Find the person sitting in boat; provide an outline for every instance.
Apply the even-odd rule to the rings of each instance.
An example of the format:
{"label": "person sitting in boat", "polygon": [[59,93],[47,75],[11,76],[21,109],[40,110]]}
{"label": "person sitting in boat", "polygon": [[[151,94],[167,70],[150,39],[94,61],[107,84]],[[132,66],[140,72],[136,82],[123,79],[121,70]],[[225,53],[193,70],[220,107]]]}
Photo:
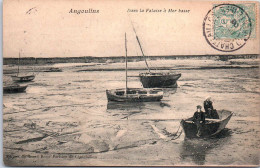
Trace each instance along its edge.
{"label": "person sitting in boat", "polygon": [[201,111],[202,107],[203,106],[197,105],[197,110],[194,114],[193,116],[193,120],[191,121],[195,121],[193,122],[198,121],[200,123],[205,123],[205,114],[202,110]]}
{"label": "person sitting in boat", "polygon": [[205,113],[201,110],[202,108],[202,106],[198,105],[197,107],[197,111],[194,113],[192,121],[196,124],[197,128],[197,134],[196,134],[199,138],[201,134],[202,125],[205,123]]}
{"label": "person sitting in boat", "polygon": [[205,117],[207,118],[214,119],[219,119],[219,116],[217,112],[213,107],[213,102],[212,102],[210,97],[208,98],[207,98],[204,102]]}

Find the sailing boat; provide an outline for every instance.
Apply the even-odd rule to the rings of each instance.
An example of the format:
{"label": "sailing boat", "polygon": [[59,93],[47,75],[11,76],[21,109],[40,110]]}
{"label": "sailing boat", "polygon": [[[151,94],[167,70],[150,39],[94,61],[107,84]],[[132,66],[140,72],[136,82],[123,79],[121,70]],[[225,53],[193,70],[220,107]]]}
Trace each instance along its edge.
{"label": "sailing boat", "polygon": [[18,64],[18,68],[17,75],[15,75],[11,76],[12,80],[15,82],[27,82],[32,81],[35,77],[35,75],[34,74],[30,75],[19,75],[19,72],[20,68],[19,70],[20,64],[20,51],[19,53]]}
{"label": "sailing boat", "polygon": [[163,97],[163,90],[161,89],[155,89],[137,88],[128,88],[127,82],[128,78],[127,71],[127,44],[126,33],[125,36],[125,47],[126,55],[125,60],[126,66],[125,70],[126,74],[126,84],[125,88],[119,89],[106,90],[106,93],[108,101],[127,102],[143,102],[160,101]]}
{"label": "sailing boat", "polygon": [[148,72],[142,73],[139,74],[140,80],[144,88],[165,88],[176,87],[177,85],[177,81],[181,76],[181,74],[180,73],[168,72],[151,72],[150,67],[149,67],[141,45],[140,41],[138,37],[135,29],[132,22],[131,21],[133,29],[135,33],[137,41],[145,61]]}

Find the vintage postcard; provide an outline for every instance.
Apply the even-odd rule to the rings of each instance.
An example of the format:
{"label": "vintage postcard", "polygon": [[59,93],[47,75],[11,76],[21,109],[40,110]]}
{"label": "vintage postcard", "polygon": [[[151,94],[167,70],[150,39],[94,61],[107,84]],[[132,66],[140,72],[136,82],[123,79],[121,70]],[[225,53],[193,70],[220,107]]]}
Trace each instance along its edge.
{"label": "vintage postcard", "polygon": [[259,166],[260,146],[259,129],[260,89],[259,1],[243,1],[139,0],[4,0],[3,5],[3,137],[3,154],[4,164],[8,166]]}

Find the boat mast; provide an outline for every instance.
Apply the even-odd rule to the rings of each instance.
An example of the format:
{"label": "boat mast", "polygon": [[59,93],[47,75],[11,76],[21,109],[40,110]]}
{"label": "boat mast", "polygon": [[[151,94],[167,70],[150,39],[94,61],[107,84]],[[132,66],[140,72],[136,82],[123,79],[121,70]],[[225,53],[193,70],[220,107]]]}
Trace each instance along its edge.
{"label": "boat mast", "polygon": [[19,71],[20,59],[20,50],[19,52],[18,65],[17,77],[19,75]]}
{"label": "boat mast", "polygon": [[145,61],[147,68],[150,74],[150,69],[147,62],[146,57],[144,54],[141,44],[137,35],[136,31],[132,22],[131,20],[131,22],[132,26],[135,33],[136,37],[137,40],[141,51]]}
{"label": "boat mast", "polygon": [[128,91],[127,87],[128,89],[127,82],[127,75],[128,77],[127,70],[128,70],[127,67],[128,69],[127,64],[127,45],[126,32],[125,35],[125,47],[126,55],[125,59],[126,65],[125,63],[126,67],[125,69],[126,69],[125,73],[126,71],[126,91],[125,92],[127,96],[127,89]]}
{"label": "boat mast", "polygon": [[35,72],[35,66],[37,62],[37,58],[35,56],[35,62],[33,68],[33,76]]}

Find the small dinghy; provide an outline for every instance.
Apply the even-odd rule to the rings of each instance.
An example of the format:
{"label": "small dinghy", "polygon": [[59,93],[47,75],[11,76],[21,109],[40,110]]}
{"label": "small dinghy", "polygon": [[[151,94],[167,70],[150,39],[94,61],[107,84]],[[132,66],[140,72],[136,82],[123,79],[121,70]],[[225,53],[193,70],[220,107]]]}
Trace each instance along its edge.
{"label": "small dinghy", "polygon": [[11,85],[7,86],[4,86],[3,89],[3,93],[17,93],[24,92],[26,89],[28,85]]}
{"label": "small dinghy", "polygon": [[[206,118],[204,124],[201,124],[201,134],[199,138],[209,137],[217,134],[223,130],[229,121],[232,116],[233,113],[230,111],[225,110],[224,110],[217,111],[217,112],[219,116],[219,119],[212,119]],[[185,133],[186,138],[198,138],[197,133],[197,128],[196,124],[192,121],[193,117],[180,121],[183,129]]]}

